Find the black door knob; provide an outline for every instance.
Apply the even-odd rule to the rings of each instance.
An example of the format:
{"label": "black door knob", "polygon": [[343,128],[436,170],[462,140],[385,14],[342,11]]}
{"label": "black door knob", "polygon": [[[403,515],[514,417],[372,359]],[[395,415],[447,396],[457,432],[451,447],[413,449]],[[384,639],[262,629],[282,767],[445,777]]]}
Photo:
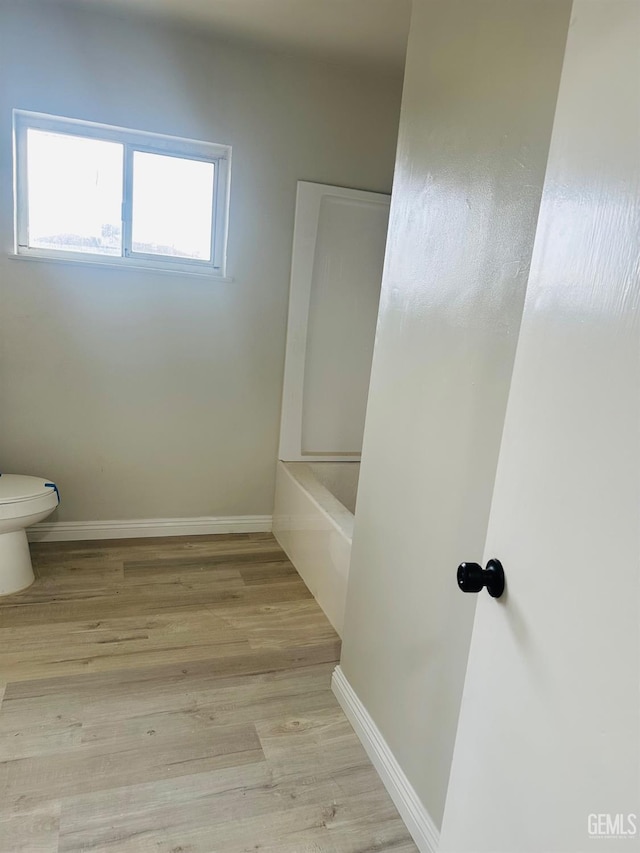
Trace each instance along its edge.
{"label": "black door knob", "polygon": [[459,566],[457,572],[457,580],[459,588],[464,592],[477,593],[485,586],[492,597],[499,598],[503,593],[505,585],[504,571],[499,559],[489,559],[485,570],[480,564],[463,562]]}

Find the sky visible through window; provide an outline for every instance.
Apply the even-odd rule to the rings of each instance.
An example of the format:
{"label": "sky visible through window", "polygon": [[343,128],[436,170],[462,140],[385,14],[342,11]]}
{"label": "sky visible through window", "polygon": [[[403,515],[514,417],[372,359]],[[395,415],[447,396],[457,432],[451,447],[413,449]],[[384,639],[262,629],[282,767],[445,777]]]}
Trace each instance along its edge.
{"label": "sky visible through window", "polygon": [[124,145],[117,143],[53,133],[29,128],[27,140],[28,150],[28,183],[29,245],[33,247],[114,255],[121,255],[121,215]]}
{"label": "sky visible through window", "polygon": [[[123,194],[124,145],[116,142],[39,130],[30,128],[27,136],[28,170],[29,247],[117,256],[123,255],[121,211]],[[210,261],[214,176],[214,163],[139,151],[133,151],[133,170],[132,248],[135,252]]]}
{"label": "sky visible through window", "polygon": [[211,260],[211,238],[213,203],[214,164],[206,162],[144,152],[135,151],[133,157],[133,182],[132,247],[134,251],[156,254],[176,254],[193,259]]}

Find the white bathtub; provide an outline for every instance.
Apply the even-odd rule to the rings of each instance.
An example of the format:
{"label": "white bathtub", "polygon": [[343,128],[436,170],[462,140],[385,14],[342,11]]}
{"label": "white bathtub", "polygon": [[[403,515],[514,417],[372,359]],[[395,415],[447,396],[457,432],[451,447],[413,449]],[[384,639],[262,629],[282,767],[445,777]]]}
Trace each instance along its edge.
{"label": "white bathtub", "polygon": [[278,462],[273,527],[273,533],[340,636],[342,632],[360,462]]}

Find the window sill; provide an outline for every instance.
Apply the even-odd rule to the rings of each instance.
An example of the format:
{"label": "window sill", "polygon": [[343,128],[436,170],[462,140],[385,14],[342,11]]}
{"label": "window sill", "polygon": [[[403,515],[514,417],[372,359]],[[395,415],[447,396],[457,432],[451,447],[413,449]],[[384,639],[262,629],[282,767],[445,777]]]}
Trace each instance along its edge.
{"label": "window sill", "polygon": [[8,253],[8,259],[13,260],[46,263],[61,264],[89,268],[107,269],[112,271],[129,272],[140,272],[167,275],[176,277],[185,276],[207,279],[213,282],[231,283],[235,280],[231,277],[218,275],[208,270],[173,268],[167,265],[161,265],[145,264],[128,261],[124,263],[116,263],[104,261],[63,257],[57,257],[50,255],[37,255]]}

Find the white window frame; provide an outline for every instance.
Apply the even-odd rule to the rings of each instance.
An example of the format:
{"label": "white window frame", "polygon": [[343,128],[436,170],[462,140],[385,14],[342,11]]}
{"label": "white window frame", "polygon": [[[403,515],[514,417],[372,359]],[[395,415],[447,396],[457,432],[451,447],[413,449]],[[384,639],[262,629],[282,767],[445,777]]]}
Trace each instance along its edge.
{"label": "white window frame", "polygon": [[[13,110],[14,174],[14,241],[15,257],[43,260],[60,260],[94,265],[155,270],[165,272],[181,272],[225,278],[230,182],[231,146],[217,144],[78,120],[19,110]],[[27,135],[29,128],[120,143],[124,149],[122,203],[122,256],[112,256],[95,253],[36,248],[28,246],[28,214]],[[133,156],[135,151],[202,161],[214,164],[213,209],[212,213],[211,260],[206,261],[136,252],[132,250],[132,220]]]}

